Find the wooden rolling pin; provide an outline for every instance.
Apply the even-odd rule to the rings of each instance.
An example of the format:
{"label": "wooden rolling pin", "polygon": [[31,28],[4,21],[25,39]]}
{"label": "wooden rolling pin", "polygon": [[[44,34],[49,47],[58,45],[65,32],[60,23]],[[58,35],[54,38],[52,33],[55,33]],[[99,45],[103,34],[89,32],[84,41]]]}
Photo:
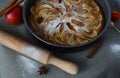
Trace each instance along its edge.
{"label": "wooden rolling pin", "polygon": [[79,69],[77,65],[73,63],[66,61],[60,59],[55,57],[48,51],[36,46],[29,43],[25,41],[15,37],[9,34],[2,31],[0,31],[0,44],[9,48],[17,52],[18,53],[22,54],[31,58],[35,60],[44,64],[51,64],[67,72],[68,73],[73,74],[77,74],[77,73]]}

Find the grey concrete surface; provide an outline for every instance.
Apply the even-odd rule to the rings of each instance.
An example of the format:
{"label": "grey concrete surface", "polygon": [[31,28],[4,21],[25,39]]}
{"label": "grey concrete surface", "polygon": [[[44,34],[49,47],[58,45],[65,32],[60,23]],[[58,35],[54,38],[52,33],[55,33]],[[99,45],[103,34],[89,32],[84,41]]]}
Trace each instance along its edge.
{"label": "grey concrete surface", "polygon": [[[80,72],[76,75],[71,75],[51,65],[47,65],[50,69],[48,74],[44,75],[39,75],[39,72],[38,74],[37,69],[38,67],[44,65],[33,60],[23,56],[19,54],[17,54],[13,51],[3,46],[0,46],[0,78],[120,78],[120,34],[117,33],[117,32],[110,28],[108,28],[108,29],[103,36],[105,38],[105,42],[93,58],[89,59],[86,56],[92,47],[92,46],[81,51],[82,50],[77,50],[77,52],[74,51],[74,53],[55,53],[56,55],[57,56],[64,59],[72,61],[78,64],[80,68]],[[28,32],[26,29],[24,24],[17,26],[9,25],[4,19],[4,17],[1,17],[0,20],[0,29],[1,29],[7,32],[15,35],[25,40],[27,40],[33,43],[38,44],[39,44]],[[110,4],[112,10],[119,10],[120,12],[120,0],[108,0],[108,1]],[[4,8],[10,1],[11,0],[0,0],[0,10]],[[115,23],[120,29],[120,21],[119,21]]]}

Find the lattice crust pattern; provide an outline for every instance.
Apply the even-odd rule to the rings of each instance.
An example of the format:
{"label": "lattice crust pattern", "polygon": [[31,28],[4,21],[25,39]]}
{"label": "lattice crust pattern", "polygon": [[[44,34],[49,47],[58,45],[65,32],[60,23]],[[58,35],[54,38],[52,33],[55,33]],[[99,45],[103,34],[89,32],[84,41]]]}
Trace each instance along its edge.
{"label": "lattice crust pattern", "polygon": [[69,45],[76,45],[85,43],[93,39],[98,36],[98,35],[101,31],[103,27],[103,16],[100,8],[98,4],[93,0],[37,0],[35,4],[31,7],[30,12],[30,21],[31,25],[35,32],[38,36],[46,41],[56,44],[68,46]]}

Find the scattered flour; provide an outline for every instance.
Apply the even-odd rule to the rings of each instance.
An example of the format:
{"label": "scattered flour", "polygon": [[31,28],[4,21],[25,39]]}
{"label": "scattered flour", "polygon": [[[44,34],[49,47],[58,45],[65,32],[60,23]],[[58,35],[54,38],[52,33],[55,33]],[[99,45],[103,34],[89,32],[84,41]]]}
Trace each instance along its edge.
{"label": "scattered flour", "polygon": [[23,73],[23,76],[25,72],[31,74],[37,73],[38,67],[40,67],[40,64],[33,60],[29,58],[18,54],[16,58],[16,60],[21,69],[25,71],[21,72]]}

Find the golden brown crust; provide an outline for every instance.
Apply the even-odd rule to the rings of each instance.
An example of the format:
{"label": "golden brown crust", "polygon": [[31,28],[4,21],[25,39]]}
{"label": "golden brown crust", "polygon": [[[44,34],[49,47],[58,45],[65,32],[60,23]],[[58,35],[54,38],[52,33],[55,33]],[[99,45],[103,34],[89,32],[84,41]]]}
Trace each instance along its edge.
{"label": "golden brown crust", "polygon": [[54,44],[65,45],[65,46],[72,45],[76,45],[85,43],[93,39],[99,35],[103,28],[104,22],[104,20],[101,8],[99,6],[94,0],[58,0],[37,0],[37,2],[32,6],[30,16],[30,21],[33,28],[36,34],[41,38],[45,40]]}

